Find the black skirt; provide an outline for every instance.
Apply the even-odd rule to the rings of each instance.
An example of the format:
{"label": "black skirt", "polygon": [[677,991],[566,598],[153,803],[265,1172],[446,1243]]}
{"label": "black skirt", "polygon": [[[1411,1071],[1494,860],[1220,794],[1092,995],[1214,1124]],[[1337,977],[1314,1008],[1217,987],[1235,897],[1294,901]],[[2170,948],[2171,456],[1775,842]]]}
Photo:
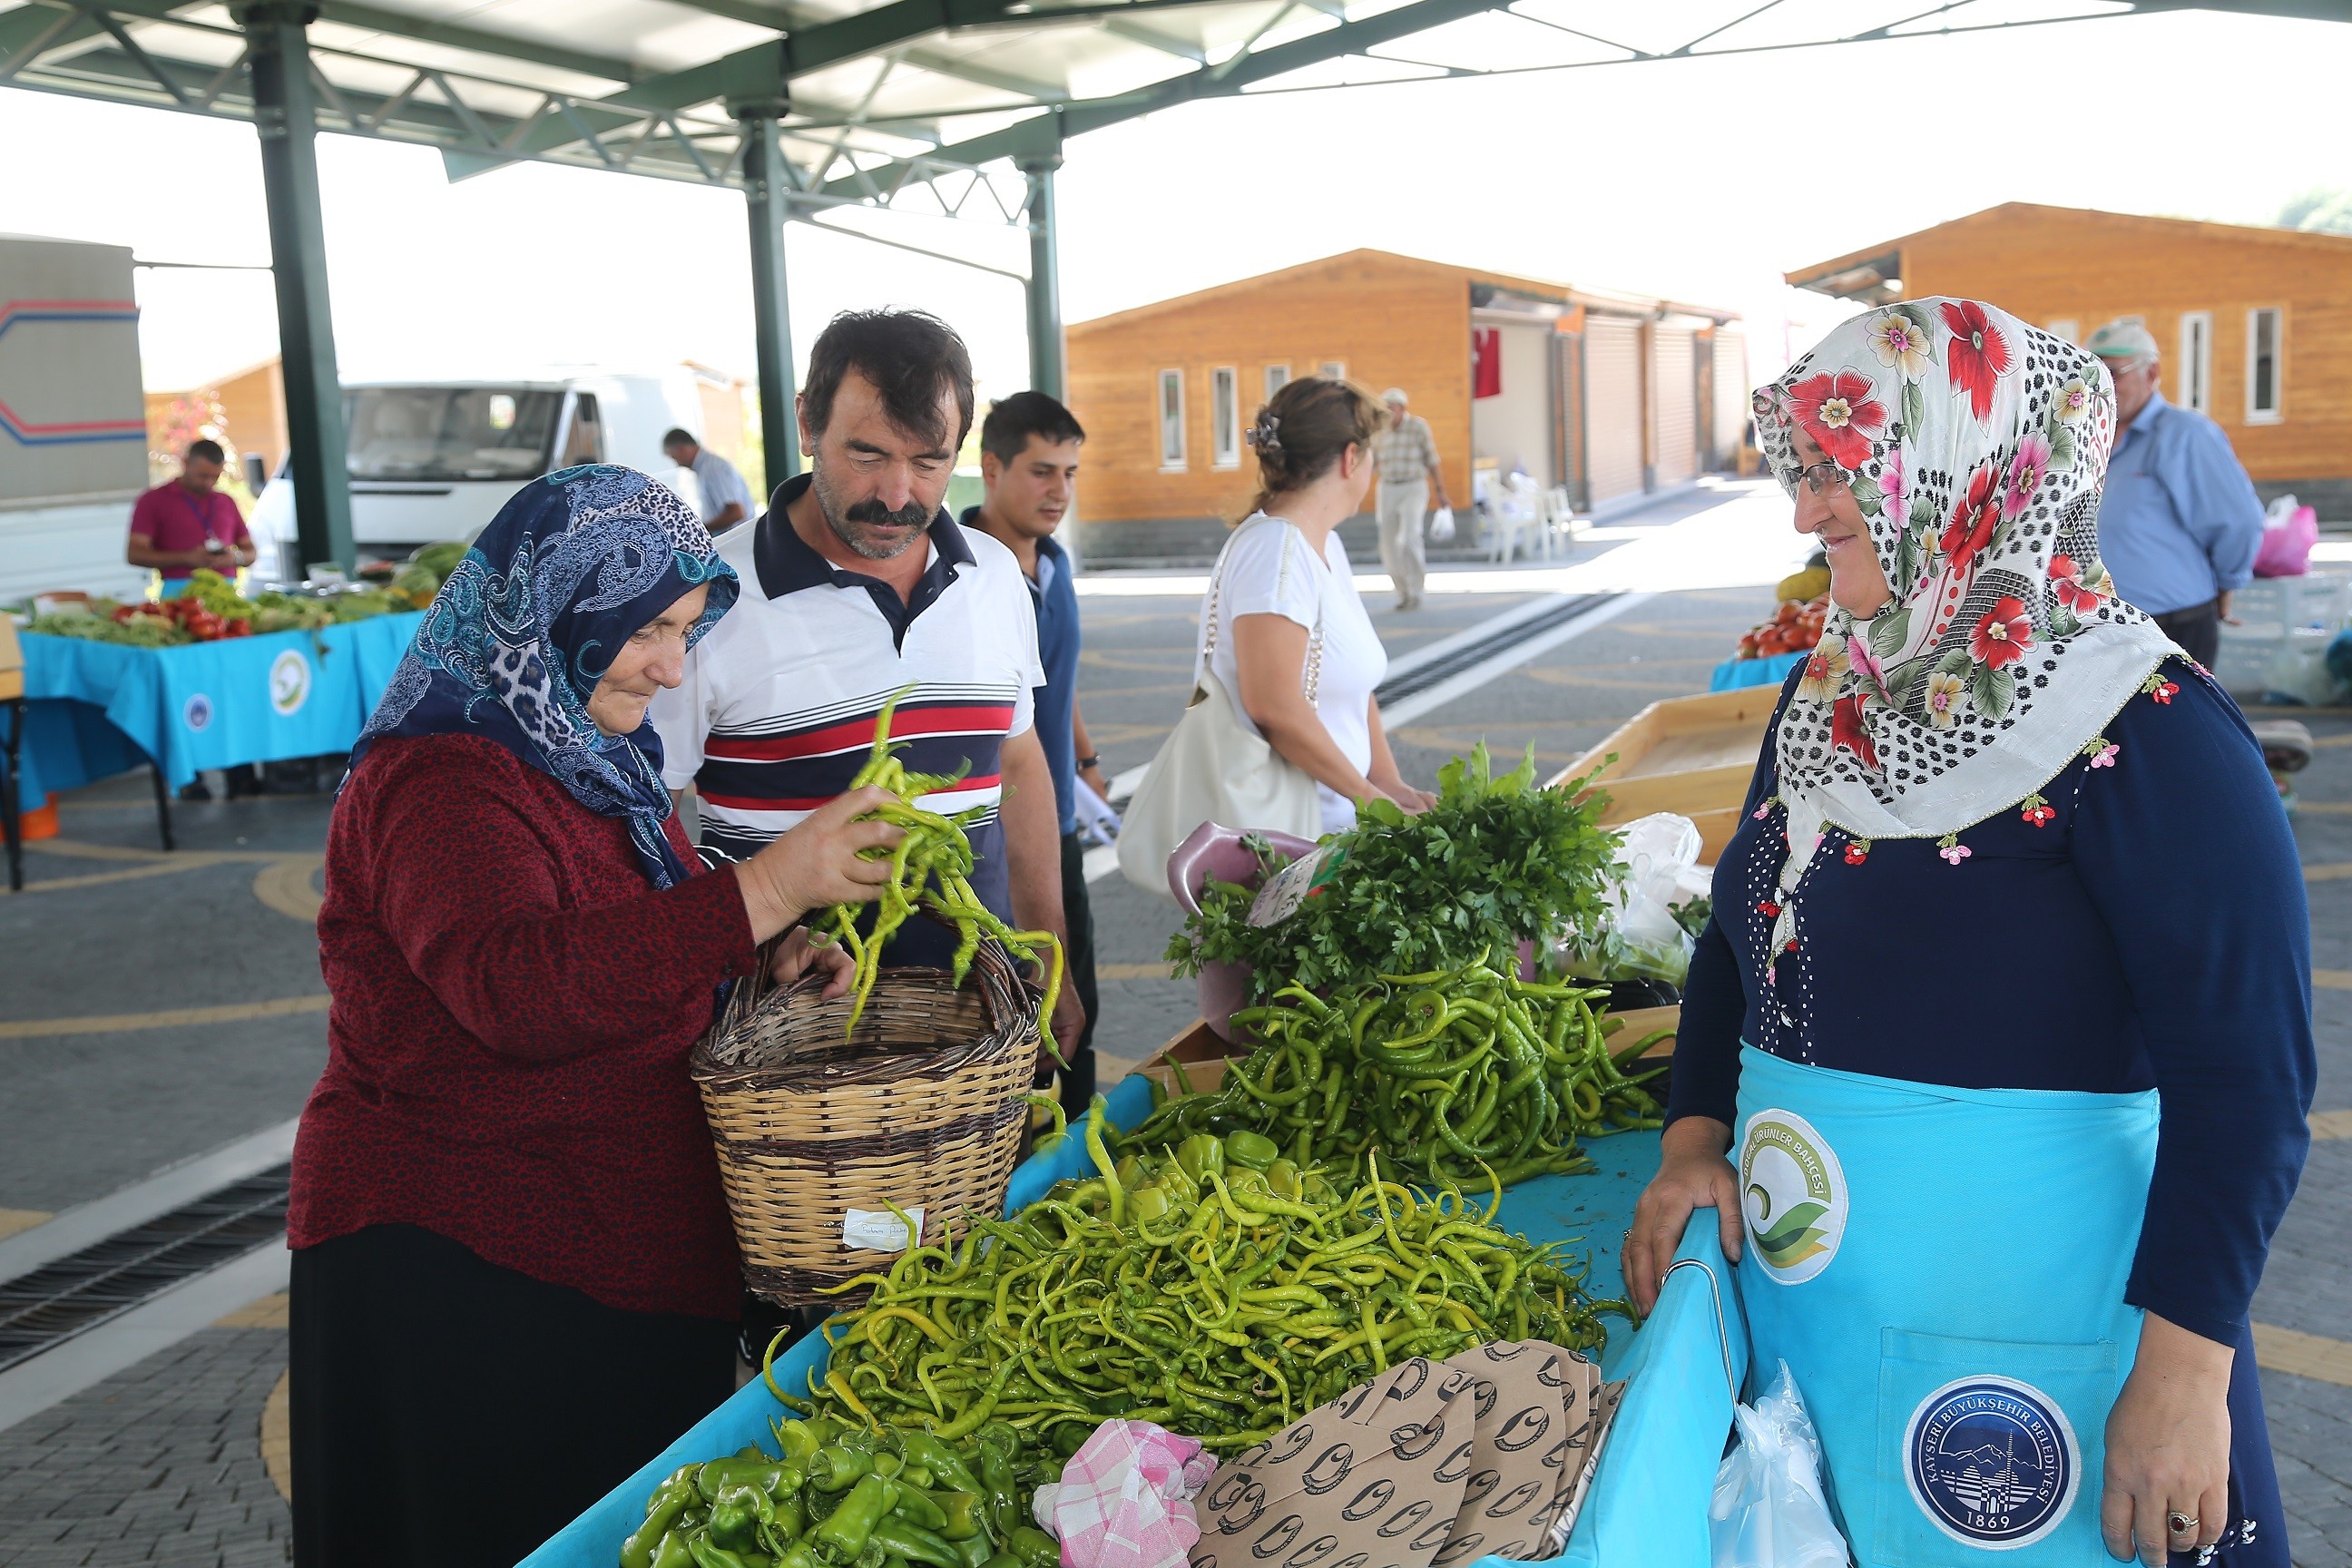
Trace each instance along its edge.
{"label": "black skirt", "polygon": [[290,1423],[295,1560],[299,1568],[510,1568],[734,1392],[735,1325],[711,1320],[613,1310],[580,1292],[492,1265],[458,1244],[415,1226],[378,1226],[293,1253],[290,1290]]}

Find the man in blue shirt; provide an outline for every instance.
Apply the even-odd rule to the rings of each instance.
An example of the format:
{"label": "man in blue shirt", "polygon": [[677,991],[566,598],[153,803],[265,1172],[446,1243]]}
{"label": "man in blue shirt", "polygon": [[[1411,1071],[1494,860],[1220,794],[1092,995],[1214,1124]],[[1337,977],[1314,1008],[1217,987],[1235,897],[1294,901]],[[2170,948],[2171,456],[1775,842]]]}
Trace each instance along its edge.
{"label": "man in blue shirt", "polygon": [[1075,683],[1081,642],[1077,603],[1068,555],[1052,536],[1072,508],[1084,431],[1065,405],[1045,394],[1029,391],[993,403],[980,429],[984,501],[962,513],[963,525],[987,533],[1011,550],[1026,576],[1035,608],[1038,650],[1045,681],[1034,694],[1035,731],[1051,767],[1062,838],[1062,884],[1067,934],[1067,982],[1084,1005],[1086,1023],[1060,1086],[1063,1105],[1074,1120],[1085,1112],[1095,1091],[1096,1068],[1092,1041],[1098,1010],[1092,920],[1083,866],[1084,849],[1076,830],[1076,782],[1081,778],[1099,795],[1108,790],[1078,708]]}
{"label": "man in blue shirt", "polygon": [[2098,516],[2099,552],[2121,598],[2145,611],[2193,658],[2210,669],[2218,655],[2220,625],[2229,615],[2231,594],[2249,581],[2262,538],[2264,508],[2221,429],[2205,415],[2168,403],[2157,390],[2160,367],[2157,342],[2140,322],[2121,319],[2099,328],[2086,346],[2105,362],[2116,383],[2117,435]]}

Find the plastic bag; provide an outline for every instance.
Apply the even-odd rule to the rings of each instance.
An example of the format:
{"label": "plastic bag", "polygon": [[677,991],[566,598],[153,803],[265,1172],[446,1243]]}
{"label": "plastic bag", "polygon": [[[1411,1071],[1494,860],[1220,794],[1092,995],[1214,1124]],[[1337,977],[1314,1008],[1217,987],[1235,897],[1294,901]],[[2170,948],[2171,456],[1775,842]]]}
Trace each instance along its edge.
{"label": "plastic bag", "polygon": [[1685,981],[1696,942],[1675,915],[1674,907],[1704,889],[1705,879],[1695,873],[1704,839],[1689,817],[1662,813],[1640,818],[1620,829],[1622,839],[1615,855],[1621,876],[1607,896],[1606,910],[1596,931],[1568,933],[1554,949],[1555,964],[1566,973],[1598,980],[1655,978],[1679,987]]}
{"label": "plastic bag", "polygon": [[2252,569],[2254,576],[2271,578],[2307,574],[2309,557],[2319,538],[2315,509],[2299,504],[2295,496],[2287,493],[2273,500],[2266,510],[2263,534]]}
{"label": "plastic bag", "polygon": [[1852,1561],[1845,1543],[1832,1520],[1820,1480],[1822,1455],[1819,1441],[1785,1360],[1770,1387],[1753,1405],[1740,1405],[1733,1414],[1740,1442],[1718,1467],[1709,1514],[1713,1568],[1843,1568]]}
{"label": "plastic bag", "polygon": [[1444,543],[1452,542],[1455,535],[1455,522],[1453,508],[1440,506],[1431,517],[1427,524],[1426,536],[1431,542]]}
{"label": "plastic bag", "polygon": [[1066,1464],[1060,1481],[1037,1487],[1031,1510],[1038,1525],[1060,1542],[1063,1568],[1182,1568],[1201,1532],[1192,1500],[1215,1472],[1218,1461],[1196,1439],[1173,1434],[1150,1422],[1115,1419],[1104,1422]]}

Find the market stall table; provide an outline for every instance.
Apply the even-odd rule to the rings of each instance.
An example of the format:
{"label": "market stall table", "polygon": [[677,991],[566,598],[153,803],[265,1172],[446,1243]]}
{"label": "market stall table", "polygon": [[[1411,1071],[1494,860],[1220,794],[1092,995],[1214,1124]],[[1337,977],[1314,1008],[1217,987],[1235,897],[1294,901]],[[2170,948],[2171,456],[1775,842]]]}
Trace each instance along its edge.
{"label": "market stall table", "polygon": [[146,764],[154,768],[163,845],[172,847],[168,794],[203,771],[347,752],[375,706],[423,616],[410,611],[300,631],[155,648],[30,634],[25,636],[23,741],[16,795],[27,807],[51,795]]}
{"label": "market stall table", "polygon": [[[1605,1377],[1631,1381],[1607,1437],[1590,1497],[1559,1563],[1586,1568],[1704,1568],[1709,1560],[1707,1506],[1738,1387],[1747,1372],[1747,1332],[1714,1223],[1696,1215],[1655,1312],[1639,1333],[1617,1321],[1601,1361]],[[1622,1293],[1616,1250],[1639,1195],[1660,1162],[1658,1133],[1624,1132],[1588,1142],[1598,1169],[1592,1173],[1537,1178],[1508,1190],[1496,1223],[1536,1240],[1572,1239],[1591,1260],[1590,1289],[1599,1298]],[[527,1559],[522,1568],[613,1568],[622,1542],[644,1517],[645,1499],[680,1465],[731,1454],[751,1442],[773,1446],[769,1422],[790,1414],[756,1378]],[[1032,1158],[1014,1173],[1007,1196],[1008,1213],[1036,1200],[1055,1181],[1091,1170],[1081,1140],[1074,1136],[1055,1151]],[[826,1351],[820,1336],[811,1335],[778,1357],[773,1370],[780,1384],[800,1388]],[[1131,1075],[1110,1095],[1106,1110],[1114,1125],[1132,1126],[1150,1111],[1150,1085]],[[1461,1568],[1501,1568],[1503,1559],[1489,1557]]]}

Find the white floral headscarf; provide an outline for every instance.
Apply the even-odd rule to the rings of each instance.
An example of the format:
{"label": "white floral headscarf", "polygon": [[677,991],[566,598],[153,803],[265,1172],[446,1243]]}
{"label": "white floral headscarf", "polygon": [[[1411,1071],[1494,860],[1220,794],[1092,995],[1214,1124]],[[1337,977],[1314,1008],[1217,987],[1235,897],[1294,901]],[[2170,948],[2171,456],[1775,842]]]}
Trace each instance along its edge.
{"label": "white floral headscarf", "polygon": [[1759,447],[1793,498],[1799,480],[1792,431],[1801,426],[1845,473],[1894,596],[1869,622],[1833,610],[1778,731],[1778,756],[1794,868],[1801,871],[1824,823],[1863,837],[1945,837],[2031,797],[2097,735],[2174,647],[2143,613],[2117,600],[2097,554],[2096,513],[2114,428],[2113,383],[2095,356],[1977,300],[1933,299],[1893,304],[1846,321],[1754,397]]}

